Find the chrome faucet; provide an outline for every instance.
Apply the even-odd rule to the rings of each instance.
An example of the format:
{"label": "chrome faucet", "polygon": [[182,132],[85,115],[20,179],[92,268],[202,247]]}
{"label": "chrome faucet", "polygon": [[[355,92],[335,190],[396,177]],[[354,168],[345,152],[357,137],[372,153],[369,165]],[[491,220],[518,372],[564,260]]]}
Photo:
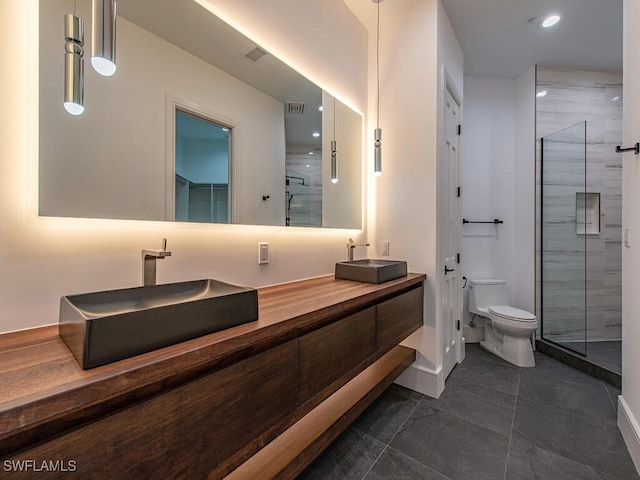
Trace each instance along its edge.
{"label": "chrome faucet", "polygon": [[347,251],[347,255],[348,261],[353,261],[354,259],[354,253],[355,247],[364,246],[362,247],[367,247],[371,244],[368,243],[364,244],[356,244],[353,240],[352,238],[349,238],[347,245],[346,243]]}
{"label": "chrome faucet", "polygon": [[171,252],[166,249],[167,245],[167,241],[165,237],[162,240],[162,249],[142,249],[142,270],[143,286],[151,286],[156,285],[156,260],[171,256]]}

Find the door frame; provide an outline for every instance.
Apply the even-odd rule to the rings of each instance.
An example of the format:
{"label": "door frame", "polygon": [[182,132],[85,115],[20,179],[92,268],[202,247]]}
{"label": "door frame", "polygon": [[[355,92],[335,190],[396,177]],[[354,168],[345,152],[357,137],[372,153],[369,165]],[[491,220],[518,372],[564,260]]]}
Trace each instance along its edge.
{"label": "door frame", "polygon": [[236,223],[235,207],[237,203],[236,199],[237,195],[236,175],[237,161],[238,128],[239,122],[227,116],[211,110],[198,104],[167,93],[166,102],[166,116],[165,120],[166,134],[165,169],[166,173],[165,202],[165,219],[169,221],[175,221],[175,118],[177,110],[200,118],[206,121],[226,126],[231,129],[229,153],[229,182],[228,213],[229,224]]}
{"label": "door frame", "polygon": [[[437,285],[437,317],[440,323],[440,331],[438,335],[437,346],[439,352],[440,366],[445,369],[444,335],[444,305],[442,305],[442,291],[444,287],[445,249],[445,230],[447,226],[447,214],[444,210],[444,195],[455,193],[449,192],[445,180],[445,174],[446,170],[444,148],[446,140],[446,96],[448,91],[458,106],[459,121],[462,125],[463,117],[463,105],[462,96],[451,75],[445,66],[442,66],[441,78],[443,87],[440,93],[439,119],[441,126],[438,135],[438,186],[438,200],[440,205],[437,225],[439,232],[438,236],[437,259],[436,263],[437,271],[436,281]],[[455,360],[458,364],[464,359],[465,353],[462,325],[463,304],[462,299],[461,268],[462,264],[460,262],[456,267],[459,271],[456,277],[456,288],[458,292],[456,313],[454,321],[460,320],[460,328],[455,330]],[[457,217],[456,242],[458,246],[458,250],[462,257],[461,249],[462,245],[461,202],[458,200]],[[462,153],[463,152],[461,137],[458,146],[458,185],[460,185],[460,169]],[[443,372],[445,379],[449,372]]]}

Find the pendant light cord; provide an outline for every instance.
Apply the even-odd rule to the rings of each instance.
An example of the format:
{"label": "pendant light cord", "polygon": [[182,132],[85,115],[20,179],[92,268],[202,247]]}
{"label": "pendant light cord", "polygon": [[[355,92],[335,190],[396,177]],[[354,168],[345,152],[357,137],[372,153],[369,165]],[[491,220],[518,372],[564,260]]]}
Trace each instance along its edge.
{"label": "pendant light cord", "polygon": [[380,121],[380,71],[379,67],[380,45],[380,2],[383,0],[377,0],[377,28],[376,51],[376,63],[377,85],[377,128],[379,128]]}
{"label": "pendant light cord", "polygon": [[333,136],[334,142],[336,139],[336,109],[335,104],[336,106],[335,97],[333,97]]}

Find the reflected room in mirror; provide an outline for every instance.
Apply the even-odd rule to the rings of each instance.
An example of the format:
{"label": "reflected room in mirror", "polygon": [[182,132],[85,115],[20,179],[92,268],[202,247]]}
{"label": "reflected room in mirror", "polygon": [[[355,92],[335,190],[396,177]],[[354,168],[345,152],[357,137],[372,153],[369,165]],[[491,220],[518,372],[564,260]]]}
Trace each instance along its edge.
{"label": "reflected room in mirror", "polygon": [[[67,0],[40,0],[39,215],[49,216],[285,226],[301,226],[362,229],[363,201],[362,116],[333,97],[192,0],[118,0],[116,73],[110,77],[99,76],[91,67],[91,0],[77,0],[76,15],[84,20],[84,113],[74,117],[63,109],[64,64],[64,14],[73,13],[74,3]],[[331,183],[331,140],[337,142],[338,182]]]}

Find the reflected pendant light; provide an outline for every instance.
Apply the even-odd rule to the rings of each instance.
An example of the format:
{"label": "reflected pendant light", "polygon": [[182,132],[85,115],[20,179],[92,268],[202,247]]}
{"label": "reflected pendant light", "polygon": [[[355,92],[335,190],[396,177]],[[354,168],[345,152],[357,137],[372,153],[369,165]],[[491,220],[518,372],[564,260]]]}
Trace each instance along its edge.
{"label": "reflected pendant light", "polygon": [[380,74],[379,63],[380,41],[380,3],[384,0],[371,0],[377,4],[377,26],[376,49],[376,65],[377,87],[377,126],[374,132],[374,174],[379,177],[382,173],[381,142],[382,132],[380,126]]}
{"label": "reflected pendant light", "polygon": [[335,184],[338,182],[337,163],[337,153],[336,130],[336,107],[335,96],[333,99],[333,139],[331,142],[331,182]]}
{"label": "reflected pendant light", "polygon": [[84,81],[84,64],[83,55],[84,51],[83,47],[84,43],[84,23],[82,19],[72,14],[65,14],[64,19],[65,45],[64,89],[64,107],[71,115],[79,115],[83,113],[84,109],[83,101]]}
{"label": "reflected pendant light", "polygon": [[92,0],[92,55],[91,62],[94,69],[100,74],[104,76],[110,76],[114,74],[116,70],[116,0]]}

